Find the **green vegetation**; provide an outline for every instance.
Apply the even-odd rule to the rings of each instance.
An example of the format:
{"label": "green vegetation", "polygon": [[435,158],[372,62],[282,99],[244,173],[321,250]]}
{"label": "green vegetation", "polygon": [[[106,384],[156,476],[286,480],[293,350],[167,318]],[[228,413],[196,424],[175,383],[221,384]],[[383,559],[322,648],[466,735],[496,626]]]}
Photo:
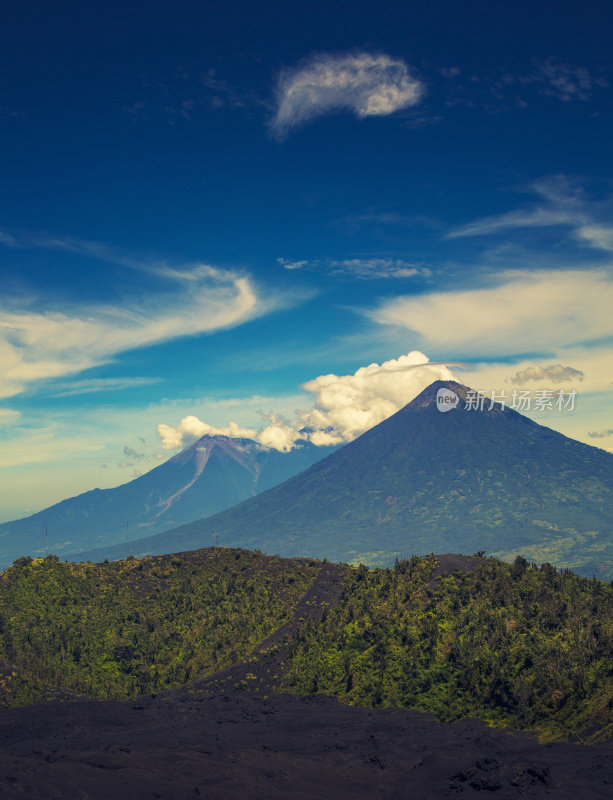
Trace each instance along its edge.
{"label": "green vegetation", "polygon": [[[338,604],[326,610],[320,621],[297,619],[289,640],[278,642],[280,688],[301,693],[327,693],[349,703],[374,707],[398,706],[433,712],[440,720],[451,721],[473,715],[496,725],[538,730],[543,738],[559,738],[574,733],[591,742],[613,735],[613,586],[517,558],[512,565],[484,557],[482,551],[470,559],[449,556],[466,571],[440,575],[436,556],[397,561],[393,568],[346,567],[344,589]],[[44,699],[69,699],[73,692],[101,698],[128,698],[183,685],[249,657],[249,680],[258,672],[257,645],[289,619],[319,573],[322,562],[266,556],[258,552],[217,548],[102,564],[60,563],[55,555],[42,559],[21,558],[0,576],[0,706],[21,705]]]}
{"label": "green vegetation", "polygon": [[613,590],[609,584],[557,571],[547,563],[538,568],[519,556],[513,565],[483,558],[477,569],[434,580],[435,558],[415,558],[397,562],[395,568],[370,570],[360,567],[349,575],[340,604],[320,623],[296,634],[282,685],[300,693],[323,692],[353,704],[373,706],[403,706],[435,713],[440,720],[451,721],[470,716],[518,728],[538,728],[550,738],[599,726],[601,739],[613,735]]}
{"label": "green vegetation", "polygon": [[284,560],[241,550],[210,549],[191,553],[101,564],[85,563],[60,563],[55,555],[42,559],[21,558],[0,576],[0,663],[0,705],[22,704],[50,696],[49,687],[104,698],[125,698],[180,685],[223,668],[243,657],[291,615],[293,606],[313,582],[320,565],[303,559]]}

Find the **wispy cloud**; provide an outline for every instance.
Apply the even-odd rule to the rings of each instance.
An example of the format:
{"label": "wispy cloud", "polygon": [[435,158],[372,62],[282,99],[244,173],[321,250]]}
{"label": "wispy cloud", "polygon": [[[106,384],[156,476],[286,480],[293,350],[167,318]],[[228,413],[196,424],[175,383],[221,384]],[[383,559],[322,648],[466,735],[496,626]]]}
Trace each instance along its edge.
{"label": "wispy cloud", "polygon": [[613,319],[610,310],[613,305],[613,277],[604,270],[543,270],[531,272],[511,271],[488,277],[488,285],[465,290],[431,292],[425,295],[400,297],[382,302],[369,316],[378,323],[399,326],[412,332],[421,347],[440,355],[475,356],[509,356],[538,352],[555,352],[563,346],[587,346],[593,341],[613,337]]}
{"label": "wispy cloud", "polygon": [[613,436],[613,429],[601,429],[603,430],[593,431],[588,433],[588,436],[592,438],[605,438]]}
{"label": "wispy cloud", "polygon": [[247,109],[264,105],[263,100],[253,92],[234,87],[215,69],[210,69],[203,73],[193,73],[179,66],[171,73],[156,76],[148,75],[143,79],[141,97],[122,108],[134,122],[148,122],[154,117],[164,116],[172,126],[181,121],[192,122],[205,110],[236,109]]}
{"label": "wispy cloud", "polygon": [[520,81],[524,84],[534,84],[542,95],[551,96],[567,103],[577,100],[585,102],[589,101],[594,88],[606,88],[609,84],[604,77],[592,75],[587,68],[566,64],[551,58],[550,59],[534,61],[534,69],[532,73],[521,77]]}
{"label": "wispy cloud", "polygon": [[401,109],[416,105],[425,93],[425,86],[420,80],[411,75],[405,62],[387,55],[358,52],[350,54],[319,54],[311,57],[295,68],[283,70],[278,82],[275,114],[270,124],[271,131],[279,139],[286,137],[290,130],[326,113],[343,109],[351,111],[359,118],[388,115]]}
{"label": "wispy cloud", "polygon": [[552,97],[568,105],[579,102],[586,104],[593,100],[595,92],[610,86],[603,74],[595,74],[585,67],[572,64],[551,57],[546,59],[533,59],[528,67],[514,71],[503,68],[488,74],[466,74],[455,68],[438,70],[445,80],[440,89],[447,108],[476,108],[495,113],[528,109],[536,105],[542,105],[542,97]]}
{"label": "wispy cloud", "polygon": [[534,228],[565,225],[575,225],[578,221],[577,214],[561,209],[536,208],[529,210],[515,210],[499,215],[490,216],[456,228],[446,235],[447,239],[494,234],[517,228]]}
{"label": "wispy cloud", "polygon": [[0,243],[6,245],[4,246],[12,247],[16,246],[17,242],[14,236],[8,232],[4,230],[0,229]]}
{"label": "wispy cloud", "polygon": [[606,251],[613,251],[613,226],[601,224],[588,224],[577,227],[576,233],[577,237],[593,248]]}
{"label": "wispy cloud", "polygon": [[160,380],[156,378],[132,377],[134,378],[95,378],[64,383],[55,384],[50,393],[56,397],[64,397],[109,391],[113,392],[150,385],[156,384]]}
{"label": "wispy cloud", "polygon": [[20,412],[14,409],[6,408],[0,408],[0,426],[11,424],[18,420],[22,414]]}
{"label": "wispy cloud", "polygon": [[595,202],[589,198],[581,185],[563,175],[544,177],[533,182],[521,190],[535,195],[536,200],[528,206],[500,214],[486,217],[455,227],[446,233],[445,238],[450,239],[495,235],[519,229],[534,229],[560,227],[567,227],[577,243],[602,251],[613,252],[613,227],[609,222],[612,210],[610,198]]}
{"label": "wispy cloud", "polygon": [[584,376],[583,372],[572,367],[559,364],[544,366],[532,365],[522,370],[516,372],[510,379],[511,384],[523,385],[529,382],[547,380],[553,383],[571,382],[577,380],[582,381]]}
{"label": "wispy cloud", "polygon": [[0,106],[0,116],[8,117],[16,119],[24,119],[28,117],[23,111]]}
{"label": "wispy cloud", "polygon": [[[48,308],[31,298],[24,299],[20,309],[19,298],[4,298],[0,306],[0,398],[20,394],[31,382],[74,374],[91,367],[107,363],[121,352],[178,338],[196,335],[236,326],[278,307],[290,304],[297,298],[261,294],[247,274],[202,264],[177,267],[161,262],[149,264],[119,255],[103,245],[70,239],[37,237],[35,246],[73,251],[121,264],[148,274],[139,299],[128,299],[121,305],[65,303],[63,307]],[[157,292],[151,289],[151,277],[156,278],[161,287]]]}
{"label": "wispy cloud", "polygon": [[333,224],[345,227],[351,231],[356,231],[363,227],[381,227],[385,226],[412,227],[417,227],[433,229],[441,227],[441,222],[431,217],[427,217],[423,215],[404,215],[396,212],[376,211],[369,211],[361,214],[353,214],[334,220]]}
{"label": "wispy cloud", "polygon": [[286,269],[292,271],[301,270],[321,272],[336,277],[356,278],[365,280],[380,279],[427,277],[431,275],[431,269],[402,259],[382,258],[373,257],[371,258],[353,258],[337,260],[329,259],[300,260],[278,259],[278,263]]}

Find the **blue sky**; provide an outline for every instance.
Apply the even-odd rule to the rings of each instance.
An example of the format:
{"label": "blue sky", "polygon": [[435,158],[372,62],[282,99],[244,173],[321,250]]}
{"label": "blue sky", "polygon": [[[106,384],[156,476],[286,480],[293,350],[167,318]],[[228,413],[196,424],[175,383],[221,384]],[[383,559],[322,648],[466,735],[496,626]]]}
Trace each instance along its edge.
{"label": "blue sky", "polygon": [[317,444],[349,440],[400,407],[437,377],[452,377],[486,392],[578,392],[575,410],[536,412],[533,418],[580,440],[613,450],[613,298],[612,67],[611,42],[613,11],[609,2],[313,2],[300,6],[290,3],[92,2],[8,3],[3,6],[0,82],[0,522],[23,515],[90,488],[117,485],[152,467],[205,431],[246,434],[283,449],[308,437]]}

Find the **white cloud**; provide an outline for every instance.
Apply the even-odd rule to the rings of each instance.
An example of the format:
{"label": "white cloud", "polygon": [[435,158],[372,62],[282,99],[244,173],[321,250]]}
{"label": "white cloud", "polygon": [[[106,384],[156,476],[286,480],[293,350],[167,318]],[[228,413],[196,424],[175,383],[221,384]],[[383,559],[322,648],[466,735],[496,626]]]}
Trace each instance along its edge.
{"label": "white cloud", "polygon": [[278,258],[277,260],[280,265],[285,269],[289,271],[298,270],[305,268],[309,268],[314,263],[307,260],[289,260],[282,258]]}
{"label": "white cloud", "polygon": [[9,307],[0,308],[0,398],[18,394],[34,381],[74,374],[91,367],[109,362],[116,355],[127,350],[146,346],[176,338],[209,332],[238,325],[264,313],[281,302],[277,299],[259,297],[250,278],[245,275],[204,265],[183,269],[157,267],[151,270],[170,287],[167,291],[147,294],[143,299],[120,306],[67,304],[62,310],[52,309],[32,310],[24,302],[24,310],[14,311],[15,301]]}
{"label": "white cloud", "polygon": [[253,438],[265,445],[283,451],[291,450],[300,440],[307,440],[318,446],[349,442],[403,407],[427,386],[437,379],[452,379],[453,375],[445,364],[432,363],[420,352],[414,351],[380,365],[376,363],[360,368],[352,375],[339,376],[335,374],[322,375],[301,385],[315,399],[309,411],[297,412],[292,420],[276,414],[264,415],[266,422],[259,430],[246,430],[233,423],[227,428],[215,429],[193,416],[183,419],[177,428],[163,423],[157,427],[165,449],[174,449],[185,446],[206,433]]}
{"label": "white cloud", "polygon": [[591,224],[579,227],[576,231],[576,236],[581,240],[585,241],[588,245],[597,249],[608,251],[613,251],[613,227],[599,224]]}
{"label": "white cloud", "polygon": [[453,375],[446,366],[439,364],[429,364],[426,356],[417,350],[386,362],[381,365],[374,363],[359,369],[352,375],[338,376],[334,374],[323,375],[304,384],[303,388],[315,395],[315,406],[308,412],[300,415],[302,423],[321,438],[327,436],[333,441],[350,441],[399,410],[436,379],[452,379]]}
{"label": "white cloud", "polygon": [[305,438],[296,428],[292,423],[287,420],[282,416],[273,413],[266,416],[268,424],[257,433],[255,438],[262,444],[266,446],[283,452],[287,452],[293,448],[298,441]]}
{"label": "white cloud", "polygon": [[404,61],[382,54],[361,53],[339,55],[321,54],[313,56],[297,68],[285,70],[281,74],[277,89],[277,109],[269,127],[278,138],[284,138],[290,129],[331,111],[346,109],[355,113],[358,118],[386,115],[418,103],[426,91],[423,83],[411,75]]}
{"label": "white cloud", "polygon": [[510,355],[539,351],[555,351],[564,346],[586,344],[593,340],[613,336],[613,279],[607,272],[600,270],[551,270],[530,272],[508,271],[495,276],[498,285],[486,287],[401,297],[384,302],[368,315],[378,323],[403,327],[418,335],[424,348],[443,354]]}
{"label": "white cloud", "polygon": [[167,424],[159,424],[157,429],[162,442],[162,449],[171,450],[186,446],[205,435],[220,435],[238,438],[248,438],[253,439],[257,433],[256,429],[243,428],[231,421],[227,427],[215,427],[203,422],[195,416],[191,415],[182,419],[178,426],[174,427]]}
{"label": "white cloud", "polygon": [[534,381],[548,380],[553,383],[570,382],[577,380],[582,381],[584,376],[583,372],[572,367],[558,364],[544,367],[537,365],[531,365],[522,370],[518,371],[510,378],[510,382],[514,384],[521,385]]}
{"label": "white cloud", "polygon": [[286,270],[304,270],[322,272],[335,277],[346,277],[362,279],[383,279],[398,278],[427,277],[431,275],[431,269],[403,259],[391,258],[372,257],[370,258],[351,258],[339,260],[327,259],[321,259],[293,261],[281,258],[277,260]]}

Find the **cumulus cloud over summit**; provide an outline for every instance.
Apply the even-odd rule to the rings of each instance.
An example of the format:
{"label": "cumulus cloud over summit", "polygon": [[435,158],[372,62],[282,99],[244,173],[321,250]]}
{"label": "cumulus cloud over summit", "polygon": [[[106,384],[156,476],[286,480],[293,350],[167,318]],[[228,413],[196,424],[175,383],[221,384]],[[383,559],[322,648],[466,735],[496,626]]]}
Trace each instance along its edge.
{"label": "cumulus cloud over summit", "polygon": [[298,411],[292,420],[273,414],[266,416],[264,425],[258,430],[243,429],[232,421],[227,428],[214,428],[192,416],[184,418],[177,427],[164,424],[157,426],[163,448],[170,450],[185,446],[206,433],[253,438],[265,445],[286,452],[302,441],[309,441],[318,446],[338,444],[351,441],[393,414],[413,399],[427,386],[438,379],[451,380],[453,375],[446,365],[429,362],[427,356],[415,350],[405,355],[380,364],[374,363],[360,368],[353,374],[340,376],[334,374],[322,375],[304,384],[302,388],[313,396],[313,406],[307,411]]}
{"label": "cumulus cloud over summit", "polygon": [[253,439],[257,433],[256,429],[243,428],[231,421],[227,427],[215,427],[203,422],[195,416],[191,415],[186,417],[175,427],[165,424],[158,425],[158,433],[162,441],[162,449],[171,450],[186,446],[205,435],[220,435],[238,438],[248,438]]}
{"label": "cumulus cloud over summit", "polygon": [[400,109],[417,104],[425,92],[423,83],[411,75],[404,61],[382,54],[360,53],[339,55],[325,54],[315,55],[296,68],[284,70],[280,77],[277,89],[277,109],[270,125],[273,134],[284,139],[290,129],[331,111],[343,109],[349,110],[359,117],[388,115]]}

